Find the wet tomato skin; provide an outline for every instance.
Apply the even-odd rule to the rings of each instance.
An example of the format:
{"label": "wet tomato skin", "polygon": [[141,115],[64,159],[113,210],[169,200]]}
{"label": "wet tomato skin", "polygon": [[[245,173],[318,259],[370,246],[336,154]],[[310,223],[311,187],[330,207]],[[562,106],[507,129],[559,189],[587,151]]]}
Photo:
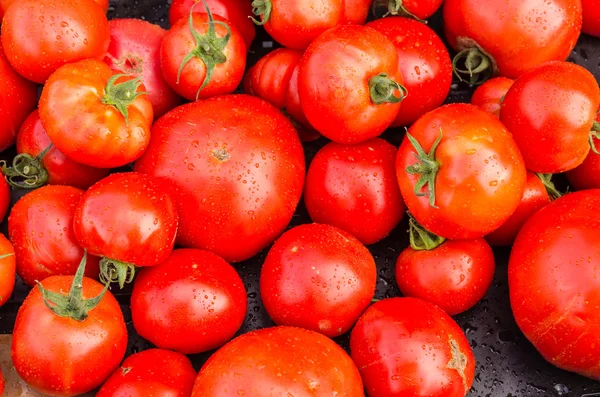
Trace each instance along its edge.
{"label": "wet tomato skin", "polygon": [[[15,285],[16,275],[16,266],[15,251],[11,242],[2,234],[0,234],[0,256],[5,256],[0,259],[0,307],[6,303],[11,297]],[[3,379],[0,371],[0,395],[2,395]]]}
{"label": "wet tomato skin", "polygon": [[593,36],[600,37],[600,0],[582,0],[583,12],[583,25],[582,30],[583,32]]}
{"label": "wet tomato skin", "polygon": [[503,99],[510,88],[514,84],[514,80],[503,77],[498,77],[489,80],[484,83],[475,90],[471,99],[471,104],[477,106],[483,110],[493,114],[500,119],[500,112]]}

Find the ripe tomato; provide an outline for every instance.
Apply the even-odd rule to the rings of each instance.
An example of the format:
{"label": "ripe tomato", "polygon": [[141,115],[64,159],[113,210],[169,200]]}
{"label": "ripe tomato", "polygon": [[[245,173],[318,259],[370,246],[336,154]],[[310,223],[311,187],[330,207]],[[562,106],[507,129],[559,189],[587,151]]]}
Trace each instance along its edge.
{"label": "ripe tomato", "polygon": [[189,359],[185,355],[168,350],[156,349],[150,349],[132,355],[126,358],[121,365],[107,380],[96,395],[98,397],[190,397],[196,374]]}
{"label": "ripe tomato", "polygon": [[582,30],[583,32],[593,36],[600,37],[600,0],[582,0],[583,12],[583,25]]}
{"label": "ripe tomato", "polygon": [[[14,288],[16,276],[16,268],[15,251],[13,246],[9,240],[2,234],[0,234],[0,306],[4,305],[10,298]],[[0,397],[2,394],[3,380],[0,384]],[[0,381],[2,376],[0,371]]]}
{"label": "ripe tomato", "polygon": [[582,163],[590,151],[591,132],[600,102],[600,91],[593,75],[581,66],[565,62],[549,62],[527,72],[515,82],[506,95],[502,105],[501,120],[512,134],[520,149],[529,170],[541,173],[557,173],[572,170]]}
{"label": "ripe tomato", "polygon": [[[17,0],[0,0],[0,20],[3,18],[4,14],[10,5],[14,3]],[[97,4],[101,6],[105,12],[108,11],[109,4],[109,0],[94,0]]]}
{"label": "ripe tomato", "polygon": [[510,88],[514,84],[514,80],[503,77],[499,77],[488,80],[475,90],[471,99],[471,104],[472,104],[500,118],[500,114],[501,106],[505,96]]}
{"label": "ripe tomato", "polygon": [[383,6],[387,7],[388,13],[384,16],[391,15],[399,15],[403,17],[410,17],[421,21],[426,19],[433,15],[441,6],[444,0],[375,0],[375,7]]}
{"label": "ripe tomato", "polygon": [[390,17],[376,20],[366,25],[377,30],[385,35],[395,46],[398,52],[400,69],[404,80],[404,85],[410,94],[402,102],[401,110],[392,125],[397,126],[409,125],[413,123],[424,114],[442,105],[448,95],[452,81],[452,66],[448,52],[444,44],[434,31],[419,21],[401,17]]}
{"label": "ripe tomato", "polygon": [[[85,192],[73,187],[56,185],[58,186],[46,186],[28,193],[24,196],[13,206],[8,219],[8,235],[15,248],[17,273],[26,284],[33,287],[37,281],[42,281],[48,277],[56,275],[74,275],[85,252],[76,241],[72,225],[76,207]],[[86,277],[98,278],[98,257],[87,255]]]}
{"label": "ripe tomato", "polygon": [[522,157],[516,144],[511,135],[496,117],[474,106],[466,104],[452,104],[437,109],[423,116],[410,128],[399,149],[396,163],[397,177],[401,192],[411,214],[428,230],[442,237],[453,239],[473,239],[482,237],[498,228],[514,213],[522,198],[526,181],[526,171]]}
{"label": "ripe tomato", "polygon": [[600,356],[600,336],[595,325],[600,322],[600,312],[596,309],[600,304],[598,292],[600,284],[600,214],[597,209],[600,205],[600,190],[587,190],[566,195],[543,208],[530,218],[520,232],[512,250],[508,268],[510,297],[513,313],[520,328],[545,359],[557,367],[595,379],[600,379],[600,368],[597,361]]}
{"label": "ripe tomato", "polygon": [[[600,156],[593,152],[590,152],[582,164],[567,173],[567,177],[571,185],[577,190],[594,189],[600,189]],[[600,149],[600,137],[593,137],[592,140],[594,147]],[[595,129],[600,130],[598,123],[600,123],[600,113],[597,113],[596,118]]]}
{"label": "ripe tomato", "polygon": [[162,41],[160,53],[160,60],[163,76],[171,87],[182,96],[189,100],[195,100],[212,96],[231,93],[240,85],[246,65],[246,48],[243,37],[232,23],[217,15],[213,16],[209,11],[208,14],[198,13],[190,13],[188,18],[182,18],[169,30]]}
{"label": "ripe tomato", "polygon": [[10,192],[10,187],[5,178],[0,176],[0,222],[4,220],[10,204],[10,199],[11,199],[10,195],[11,191]]}
{"label": "ripe tomato", "polygon": [[96,281],[83,276],[85,265],[85,256],[75,276],[51,276],[33,288],[19,309],[13,332],[11,355],[16,370],[24,381],[40,393],[56,396],[74,396],[88,392],[100,386],[118,366],[123,358],[127,347],[127,330],[121,310],[115,297],[104,287]]}
{"label": "ripe tomato", "polygon": [[8,60],[17,72],[26,78],[38,83],[45,83],[49,76],[61,66],[86,59],[103,59],[109,44],[110,36],[108,21],[105,14],[105,10],[92,0],[19,0],[8,9],[2,21],[1,32],[2,43]]}
{"label": "ripe tomato", "polygon": [[379,138],[374,139],[355,145],[343,145],[332,142],[323,147],[313,159],[307,174],[304,200],[311,218],[315,222],[333,225],[353,235],[364,244],[373,244],[384,238],[398,225],[406,210],[396,179],[395,160],[397,150],[394,146]]}
{"label": "ripe tomato", "polygon": [[302,107],[309,122],[318,131],[331,140],[342,143],[358,143],[380,135],[397,117],[401,101],[406,95],[406,89],[402,86],[403,80],[399,67],[398,54],[393,45],[384,35],[371,28],[360,26],[340,26],[326,32],[313,41],[304,54],[300,64],[299,77],[299,91]]}
{"label": "ripe tomato", "polygon": [[114,19],[109,22],[111,38],[109,47],[104,60],[113,70],[140,78],[145,86],[148,93],[148,97],[152,105],[155,117],[159,117],[181,103],[181,99],[169,85],[163,77],[160,62],[160,48],[162,40],[167,31],[157,25],[137,19]]}
{"label": "ripe tomato", "polygon": [[227,95],[181,106],[159,119],[153,126],[151,143],[143,157],[136,162],[135,170],[172,181],[172,189],[181,219],[177,239],[179,245],[212,251],[232,263],[250,258],[275,240],[284,230],[290,221],[302,194],[305,170],[303,149],[293,126],[281,112],[266,102],[254,97],[245,95]]}
{"label": "ripe tomato", "polygon": [[288,396],[325,396],[364,397],[363,385],[357,368],[345,351],[330,339],[316,332],[292,327],[276,327],[263,329],[241,335],[212,355],[199,372],[191,397],[221,397],[226,395],[255,396],[283,395]]}
{"label": "ripe tomato", "polygon": [[566,60],[580,35],[582,20],[581,0],[446,0],[444,4],[444,28],[449,43],[455,50],[460,51],[454,61],[457,65],[454,70],[461,79],[466,78],[473,84],[479,82],[493,74],[515,79],[530,69],[545,62],[555,60]]}

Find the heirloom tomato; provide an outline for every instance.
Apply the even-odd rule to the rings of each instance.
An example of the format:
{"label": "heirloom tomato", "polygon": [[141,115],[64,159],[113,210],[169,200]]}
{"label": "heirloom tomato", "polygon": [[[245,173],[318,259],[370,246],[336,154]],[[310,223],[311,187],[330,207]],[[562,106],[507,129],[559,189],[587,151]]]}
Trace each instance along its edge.
{"label": "heirloom tomato", "polygon": [[[15,251],[13,246],[9,240],[2,234],[0,234],[0,306],[4,305],[10,298],[14,288],[16,277],[16,268]],[[0,386],[0,396],[3,394]],[[0,377],[1,379],[1,372]]]}
{"label": "heirloom tomato", "polygon": [[514,84],[514,80],[503,77],[497,77],[487,81],[477,88],[474,92],[471,99],[471,104],[476,106],[500,118],[500,112],[503,100],[509,89]]}

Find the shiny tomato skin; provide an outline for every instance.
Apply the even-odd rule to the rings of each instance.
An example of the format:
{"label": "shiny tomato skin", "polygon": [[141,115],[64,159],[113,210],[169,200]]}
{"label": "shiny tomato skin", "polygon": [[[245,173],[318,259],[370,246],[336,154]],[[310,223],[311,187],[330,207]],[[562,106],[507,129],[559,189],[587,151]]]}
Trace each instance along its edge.
{"label": "shiny tomato skin", "polygon": [[583,25],[582,30],[584,33],[598,37],[600,37],[600,0],[582,0],[583,12]]}
{"label": "shiny tomato skin", "polygon": [[305,52],[301,61],[299,73],[299,89],[300,99],[305,115],[312,126],[327,138],[340,143],[358,143],[380,135],[396,119],[401,103],[388,103],[376,104],[372,102],[369,87],[370,79],[382,73],[386,74],[397,83],[402,84],[403,80],[399,67],[398,54],[393,45],[384,35],[370,27],[347,25],[331,29],[314,40]]}
{"label": "shiny tomato skin", "polygon": [[[15,251],[13,246],[9,240],[2,234],[0,234],[0,256],[7,256],[0,259],[0,307],[6,303],[10,298],[14,288],[16,277],[16,266]],[[3,379],[0,383],[0,395],[2,395]],[[2,376],[0,371],[0,381]]]}
{"label": "shiny tomato skin", "polygon": [[3,221],[8,211],[10,204],[11,196],[10,198],[11,190],[9,185],[4,177],[0,176],[0,222]]}
{"label": "shiny tomato skin", "polygon": [[[127,329],[120,306],[111,292],[108,290],[98,305],[88,313],[88,318],[83,321],[78,321],[68,317],[61,317],[50,311],[44,302],[38,286],[34,286],[18,311],[13,333],[11,352],[13,362],[18,373],[27,384],[39,392],[52,396],[74,396],[88,392],[100,386],[119,365],[125,354],[127,346]],[[48,290],[66,295],[73,281],[73,276],[52,276],[42,282],[43,287]],[[103,285],[94,280],[83,277],[83,299],[89,299],[98,296],[103,289]]]}
{"label": "shiny tomato skin", "polygon": [[500,118],[500,111],[503,100],[510,87],[514,84],[514,80],[503,77],[497,77],[487,81],[477,88],[474,92],[470,103]]}
{"label": "shiny tomato skin", "polygon": [[384,34],[395,46],[399,56],[399,63],[405,86],[409,94],[402,102],[401,109],[392,126],[403,126],[412,124],[424,114],[441,106],[449,94],[452,81],[452,66],[449,54],[444,44],[434,31],[422,22],[403,17],[389,17],[376,20],[366,25]]}
{"label": "shiny tomato skin", "polygon": [[[58,275],[74,275],[84,254],[84,250],[77,242],[73,228],[73,221],[75,210],[83,195],[83,191],[73,187],[54,185],[48,185],[27,193],[12,207],[8,220],[8,235],[15,247],[17,272],[20,278],[30,286],[34,286],[37,281],[42,281],[48,277]],[[88,254],[85,275],[91,278],[97,278],[99,271],[98,266],[99,258]]]}
{"label": "shiny tomato skin", "polygon": [[114,70],[141,78],[146,90],[154,112],[155,117],[159,117],[180,104],[182,99],[169,85],[163,77],[160,62],[160,48],[162,40],[167,31],[159,26],[142,20],[134,19],[114,19],[109,22],[111,38],[109,48],[103,60]]}
{"label": "shiny tomato skin", "polygon": [[[600,156],[590,151],[583,163],[574,169],[566,173],[569,182],[576,190],[595,189],[600,189]],[[596,148],[600,148],[600,139],[594,138],[593,141]],[[595,122],[600,122],[600,113],[597,113]]]}
{"label": "shiny tomato skin", "polygon": [[450,45],[457,51],[477,45],[493,59],[495,72],[502,76],[515,79],[527,71],[545,62],[556,60],[565,61],[570,54],[575,45],[580,34],[582,22],[581,0],[445,0],[444,5],[444,26],[446,37]]}
{"label": "shiny tomato skin", "polygon": [[149,349],[132,355],[126,358],[121,365],[107,380],[96,395],[96,397],[190,397],[196,374],[189,359],[183,354],[167,350],[157,349]]}
{"label": "shiny tomato skin", "polygon": [[[96,168],[77,163],[68,158],[55,147],[53,146],[45,155],[42,160],[42,164],[48,173],[48,184],[53,185],[61,185],[72,186],[81,189],[86,189],[107,175],[109,171],[108,169]],[[33,157],[37,156],[52,143],[41,122],[38,110],[34,110],[23,123],[17,135],[16,149],[18,154],[25,153]]]}
{"label": "shiny tomato skin", "polygon": [[403,217],[406,210],[396,179],[395,160],[397,151],[394,146],[379,138],[374,139],[355,145],[344,145],[332,142],[323,147],[313,159],[308,170],[304,195],[304,200],[310,216],[314,222],[332,225],[349,233],[366,245],[373,244],[384,238],[396,227]]}
{"label": "shiny tomato skin", "polygon": [[104,9],[92,0],[20,0],[9,7],[2,20],[1,33],[2,42],[7,58],[15,70],[27,79],[42,84],[61,66],[86,59],[103,59],[109,44],[110,34],[108,22]]}
{"label": "shiny tomato skin", "polygon": [[247,95],[227,95],[181,106],[159,119],[153,126],[151,143],[143,157],[136,162],[135,170],[168,180],[172,183],[172,189],[181,219],[177,242],[182,246],[212,251],[229,262],[237,262],[250,258],[275,240],[284,230],[292,218],[302,193],[305,171],[304,153],[297,134],[289,120],[277,109],[263,100]]}
{"label": "shiny tomato skin", "polygon": [[213,354],[200,370],[194,386],[192,397],[228,397],[234,395],[257,396],[303,396],[312,397],[325,396],[364,397],[362,381],[356,367],[346,352],[330,339],[316,332],[292,327],[283,326],[258,330],[241,335]]}
{"label": "shiny tomato skin", "polygon": [[[398,183],[408,209],[418,222],[433,233],[449,239],[473,239],[482,237],[498,228],[514,213],[522,197],[526,181],[526,171],[522,157],[516,144],[511,135],[496,117],[472,105],[464,104],[452,104],[437,109],[423,116],[408,131],[428,154],[442,131],[442,138],[435,155],[440,166],[435,182],[436,188],[435,207],[430,206],[429,197],[416,195],[414,191],[419,175],[410,175],[405,169],[417,163],[416,151],[406,137],[399,148],[396,164]],[[425,194],[428,190],[428,185],[420,191]]]}
{"label": "shiny tomato skin", "polygon": [[556,61],[546,63],[527,72],[516,81],[506,95],[502,105],[500,119],[512,134],[520,149],[529,170],[541,173],[558,173],[572,170],[582,163],[590,151],[589,136],[600,102],[600,91],[593,75],[582,67],[572,63]]}
{"label": "shiny tomato skin", "polygon": [[550,197],[544,185],[540,179],[535,173],[528,171],[526,184],[524,193],[520,203],[515,212],[511,216],[501,227],[485,237],[490,245],[495,246],[509,246],[513,244],[518,233],[527,220],[540,209],[549,204],[551,201]]}
{"label": "shiny tomato skin", "polygon": [[600,336],[595,325],[600,321],[600,312],[596,309],[600,304],[598,292],[600,285],[600,214],[597,209],[600,205],[600,190],[595,189],[579,192],[569,193],[543,208],[530,218],[521,230],[512,249],[508,269],[510,298],[513,314],[521,330],[548,362],[562,369],[595,379],[600,379],[598,360],[600,356]]}
{"label": "shiny tomato skin", "polygon": [[416,298],[390,298],[373,304],[361,317],[352,332],[350,342],[351,356],[361,372],[367,394],[371,396],[401,397],[408,396],[451,397],[465,397],[472,385],[475,369],[475,359],[467,338],[456,322],[442,310],[433,304]]}

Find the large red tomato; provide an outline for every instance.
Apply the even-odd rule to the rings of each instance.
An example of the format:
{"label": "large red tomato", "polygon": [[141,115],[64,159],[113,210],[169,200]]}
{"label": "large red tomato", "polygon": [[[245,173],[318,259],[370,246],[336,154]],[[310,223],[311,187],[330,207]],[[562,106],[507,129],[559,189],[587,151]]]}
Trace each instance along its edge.
{"label": "large red tomato", "polygon": [[510,88],[514,84],[514,80],[503,77],[499,77],[488,80],[475,90],[472,96],[470,103],[481,108],[481,109],[493,114],[499,118],[500,114],[501,106],[505,96]]}
{"label": "large red tomato", "polygon": [[521,230],[512,249],[508,270],[510,297],[513,313],[520,328],[545,359],[557,367],[595,379],[600,379],[600,368],[597,363],[600,356],[600,335],[596,326],[600,321],[600,293],[600,211],[600,190],[587,190],[566,195],[543,208],[530,218]]}
{"label": "large red tomato", "polygon": [[522,198],[526,181],[526,171],[522,157],[512,136],[496,117],[472,105],[464,104],[452,104],[437,109],[423,116],[410,128],[399,149],[396,164],[398,182],[407,207],[416,220],[428,230],[442,237],[453,239],[473,239],[482,237],[498,228],[514,213]]}
{"label": "large red tomato", "polygon": [[400,70],[398,54],[393,43],[382,34],[372,28],[361,26],[341,26],[327,31],[314,40],[305,52],[301,61],[299,73],[299,91],[302,107],[309,122],[318,131],[331,140],[342,143],[358,143],[380,135],[396,118],[400,109],[400,103],[406,95],[406,89],[402,86],[403,80]]}
{"label": "large red tomato", "polygon": [[43,84],[53,72],[63,65],[90,58],[103,59],[109,44],[110,36],[108,21],[104,9],[92,0],[19,0],[9,7],[2,21],[1,32],[2,43],[8,60],[18,73],[30,80]]}
{"label": "large red tomato", "polygon": [[441,6],[444,0],[375,0],[375,6],[386,6],[388,10],[386,15],[399,15],[403,17],[411,17],[421,21],[426,19],[433,15]]}
{"label": "large red tomato", "polygon": [[[600,155],[593,152],[590,152],[582,164],[567,173],[567,177],[571,185],[577,190],[594,189],[600,189]],[[600,113],[597,113],[593,129],[600,132]],[[591,141],[595,148],[600,149],[600,136],[594,136]]]}
{"label": "large red tomato", "polygon": [[151,143],[143,157],[136,162],[135,170],[171,180],[180,218],[180,226],[177,239],[179,245],[209,250],[232,263],[250,258],[275,240],[283,231],[291,219],[302,194],[305,166],[303,150],[297,134],[289,120],[277,109],[263,100],[248,95],[229,95],[185,105],[175,109],[157,121],[153,126]]}
{"label": "large red tomato", "polygon": [[345,351],[328,338],[316,332],[290,327],[274,327],[251,332],[240,336],[213,354],[200,371],[195,383],[192,397],[257,396],[327,396],[364,397],[363,385],[357,368]]}
{"label": "large red tomato", "polygon": [[481,81],[492,74],[497,74],[514,79],[518,77],[528,70],[547,61],[567,59],[575,45],[580,34],[582,22],[582,13],[581,0],[445,0],[444,5],[444,25],[446,36],[450,44],[455,50],[460,51],[454,61],[458,63],[454,70],[461,79],[467,79],[472,84]]}
{"label": "large red tomato", "polygon": [[[15,251],[13,246],[9,240],[2,234],[0,234],[0,306],[4,305],[10,298],[14,288],[16,276],[16,268]],[[0,397],[2,394],[2,387],[0,387]],[[0,373],[0,379],[1,377],[1,371]]]}
{"label": "large red tomato", "polygon": [[350,342],[351,355],[360,371],[369,396],[401,397],[410,396],[446,397],[465,397],[472,386],[475,369],[475,358],[465,334],[452,318],[435,305],[415,298],[393,298],[378,302],[371,306],[360,319],[352,332]]}
{"label": "large red tomato", "polygon": [[[33,287],[37,281],[42,281],[48,277],[56,275],[74,275],[84,254],[84,250],[76,241],[73,226],[73,220],[76,207],[85,192],[73,187],[63,186],[44,186],[25,195],[13,206],[8,219],[8,235],[15,247],[17,272],[23,281]],[[86,277],[98,278],[98,264],[99,258],[87,255]]]}
{"label": "large red tomato", "polygon": [[582,163],[590,151],[590,143],[594,121],[600,102],[600,91],[593,75],[581,66],[566,62],[548,62],[527,72],[517,79],[504,98],[500,116],[502,122],[512,134],[520,149],[529,170],[541,173],[557,173],[572,170]]}
{"label": "large red tomato", "polygon": [[405,87],[410,94],[402,101],[401,109],[392,125],[397,126],[409,125],[416,121],[422,115],[442,105],[448,95],[452,81],[452,67],[449,54],[444,44],[434,31],[421,22],[403,17],[390,17],[376,20],[366,25],[384,34],[389,40],[393,42],[398,52],[400,69],[403,77]]}
{"label": "large red tomato", "polygon": [[600,37],[600,0],[582,0],[583,12],[583,25],[582,29],[584,33]]}
{"label": "large red tomato", "polygon": [[104,60],[113,70],[140,78],[145,86],[150,101],[152,105],[155,116],[159,117],[181,103],[181,99],[169,85],[163,77],[160,62],[160,49],[162,40],[167,31],[157,25],[139,19],[114,19],[109,22],[110,30],[110,44]]}
{"label": "large red tomato", "polygon": [[304,200],[311,219],[315,222],[333,225],[353,235],[364,244],[373,244],[384,238],[398,225],[406,210],[396,179],[395,160],[397,151],[394,146],[379,138],[374,139],[355,145],[343,145],[332,142],[323,147],[312,160],[307,174]]}

